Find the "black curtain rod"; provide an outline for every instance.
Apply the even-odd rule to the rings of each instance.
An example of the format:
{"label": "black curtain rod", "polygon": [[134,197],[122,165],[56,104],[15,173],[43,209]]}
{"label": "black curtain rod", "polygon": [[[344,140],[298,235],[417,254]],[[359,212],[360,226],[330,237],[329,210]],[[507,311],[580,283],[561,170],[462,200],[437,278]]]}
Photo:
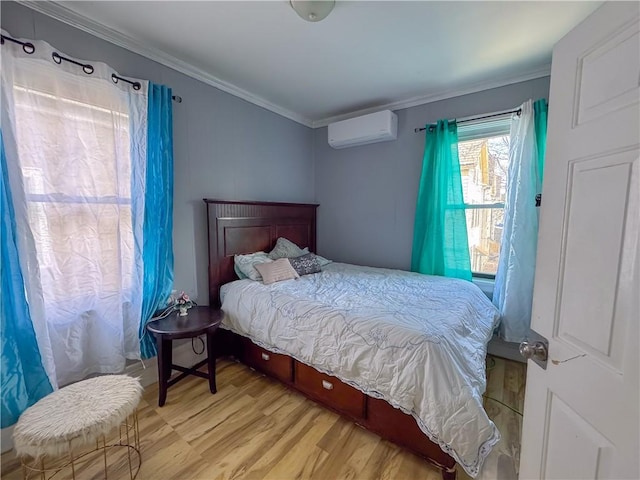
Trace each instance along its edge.
{"label": "black curtain rod", "polygon": [[56,52],[52,52],[52,57],[53,61],[57,64],[61,64],[63,60],[64,61],[74,64],[81,67],[86,74],[91,75],[94,71],[94,67],[89,64],[83,64],[69,58],[62,56]]}
{"label": "black curtain rod", "polygon": [[22,46],[24,52],[28,54],[32,54],[35,52],[35,48],[33,44],[29,42],[22,42],[16,39],[3,35],[0,34],[0,45],[4,45],[5,41],[6,40],[18,44]]}
{"label": "black curtain rod", "polygon": [[111,75],[112,81],[117,84],[119,80],[121,80],[132,85],[133,90],[138,90],[142,87],[141,86],[140,82],[136,81],[132,81],[122,77],[117,76],[115,73]]}
{"label": "black curtain rod", "polygon": [[[94,71],[94,67],[89,64],[84,64],[63,56],[54,51],[52,54],[52,59],[56,64],[60,64],[64,61],[80,66],[86,74],[91,75]],[[0,45],[4,45],[5,41],[9,41],[22,46],[24,52],[28,54],[33,54],[35,51],[35,46],[29,42],[23,42],[13,38],[0,34]],[[141,83],[137,81],[132,81],[117,75],[114,72],[111,76],[113,82],[116,83],[121,80],[131,85],[134,90],[139,90],[141,87]],[[182,103],[182,98],[173,94],[172,99],[178,103]]]}
{"label": "black curtain rod", "polygon": [[[495,117],[502,116],[510,114],[515,113],[519,116],[521,115],[521,109],[519,109],[488,115],[471,118],[457,121],[458,124],[490,118]],[[435,124],[433,124],[420,128],[415,128],[414,131],[416,133],[424,131],[428,128],[432,131],[435,127]],[[454,120],[449,122],[456,121]]]}

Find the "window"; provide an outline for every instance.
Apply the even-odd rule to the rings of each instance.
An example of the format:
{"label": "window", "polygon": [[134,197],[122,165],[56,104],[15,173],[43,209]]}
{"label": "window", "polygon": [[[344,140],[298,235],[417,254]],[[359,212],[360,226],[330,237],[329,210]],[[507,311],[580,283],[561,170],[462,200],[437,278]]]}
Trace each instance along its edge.
{"label": "window", "polygon": [[459,142],[458,147],[465,204],[471,266],[474,276],[494,278],[497,271],[503,225],[509,157],[510,134],[509,136],[510,117],[506,116],[488,121],[460,125],[458,131]]}
{"label": "window", "polygon": [[128,108],[124,97],[107,83],[87,86],[88,80],[81,89],[72,78],[61,75],[57,82],[49,82],[33,73],[28,86],[16,81],[13,87],[16,123],[17,143],[27,203],[28,220],[34,239],[48,320],[67,322],[69,310],[80,312],[95,309],[96,298],[108,298],[131,288],[134,272],[134,245],[131,206],[131,170]]}

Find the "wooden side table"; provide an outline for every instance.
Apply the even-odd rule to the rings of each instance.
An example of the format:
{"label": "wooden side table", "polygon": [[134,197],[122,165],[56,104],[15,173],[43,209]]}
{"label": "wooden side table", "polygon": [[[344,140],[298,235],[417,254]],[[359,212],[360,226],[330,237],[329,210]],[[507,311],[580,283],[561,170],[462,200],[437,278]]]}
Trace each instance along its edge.
{"label": "wooden side table", "polygon": [[[178,312],[165,318],[149,322],[145,328],[155,336],[158,350],[159,406],[165,405],[168,388],[189,375],[193,375],[208,379],[211,393],[216,393],[214,341],[214,335],[220,324],[224,315],[222,310],[206,306],[198,306],[188,310],[188,315],[179,317]],[[172,364],[172,341],[178,339],[192,338],[206,333],[207,359],[200,362],[190,368]],[[204,364],[208,364],[208,374],[198,371]],[[183,373],[170,380],[172,370],[176,370]]]}

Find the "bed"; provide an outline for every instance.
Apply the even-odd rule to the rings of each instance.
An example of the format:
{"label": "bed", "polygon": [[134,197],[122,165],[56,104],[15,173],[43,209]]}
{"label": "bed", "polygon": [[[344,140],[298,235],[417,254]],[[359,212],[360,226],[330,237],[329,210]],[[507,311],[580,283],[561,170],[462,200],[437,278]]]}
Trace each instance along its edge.
{"label": "bed", "polygon": [[284,237],[315,252],[316,205],[255,202],[233,202],[205,199],[208,216],[210,303],[219,306],[224,300],[226,338],[224,343],[241,361],[281,381],[382,436],[411,450],[441,469],[444,479],[455,478],[456,460],[472,477],[477,474],[483,460],[501,436],[483,410],[481,397],[485,384],[484,361],[487,343],[497,319],[497,312],[477,288],[468,282],[424,276],[412,273],[335,263],[328,265],[319,273],[269,285],[249,280],[238,280],[233,267],[233,255],[272,249],[278,237]]}

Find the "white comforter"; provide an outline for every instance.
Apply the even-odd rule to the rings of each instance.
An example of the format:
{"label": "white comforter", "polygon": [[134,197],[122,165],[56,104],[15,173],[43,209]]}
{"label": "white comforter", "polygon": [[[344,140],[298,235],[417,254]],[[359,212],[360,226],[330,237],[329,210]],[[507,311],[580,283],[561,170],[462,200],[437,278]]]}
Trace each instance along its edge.
{"label": "white comforter", "polygon": [[454,458],[472,476],[476,476],[485,457],[501,436],[482,407],[482,394],[486,387],[485,368],[486,347],[498,318],[498,312],[479,288],[469,282],[400,271],[333,263],[323,268],[323,272],[269,285],[249,280],[241,280],[224,285],[221,290],[225,315],[223,327],[247,337],[268,350],[289,355],[323,372],[334,376],[371,396],[384,399],[397,408],[414,416],[422,431]]}

